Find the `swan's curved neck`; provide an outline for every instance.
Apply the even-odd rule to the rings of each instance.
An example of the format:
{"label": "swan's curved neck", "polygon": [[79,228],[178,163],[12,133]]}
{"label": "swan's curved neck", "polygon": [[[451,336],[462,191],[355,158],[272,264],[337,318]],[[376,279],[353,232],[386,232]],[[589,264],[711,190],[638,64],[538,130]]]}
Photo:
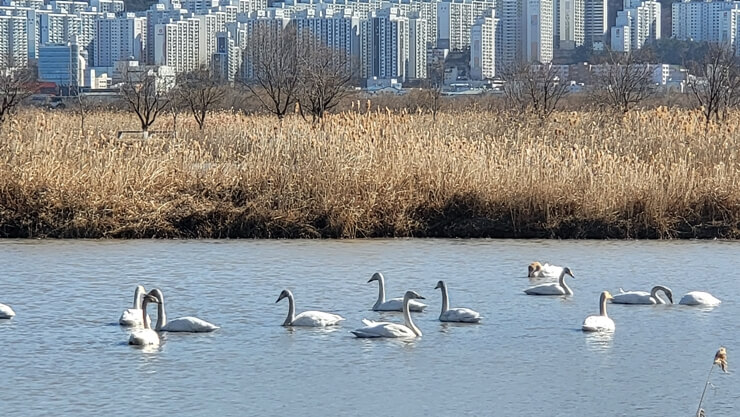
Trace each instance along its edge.
{"label": "swan's curved neck", "polygon": [[403,302],[403,308],[404,324],[414,332],[417,336],[421,336],[422,334],[420,330],[413,322],[411,318],[410,313],[409,304],[411,300],[408,296],[405,296]]}
{"label": "swan's curved neck", "polygon": [[144,290],[142,290],[142,286],[141,288],[140,286],[136,288],[134,296],[133,307],[135,309],[142,309],[142,302]]}
{"label": "swan's curved neck", "polygon": [[291,292],[288,295],[289,306],[288,313],[286,319],[283,324],[283,326],[290,326],[295,319],[295,305],[294,298]]}
{"label": "swan's curved neck", "polygon": [[142,304],[140,305],[143,315],[142,320],[144,329],[151,329],[149,320],[147,320],[147,306],[149,302],[148,300],[144,299]]}
{"label": "swan's curved neck", "polygon": [[566,274],[564,269],[560,275],[558,281],[559,285],[564,289],[566,294],[569,295],[573,295],[573,291],[569,288],[565,282],[565,278]]}
{"label": "swan's curved neck", "polygon": [[449,310],[449,300],[447,288],[445,284],[444,283],[441,287],[442,295],[442,307],[441,314],[443,314]]}
{"label": "swan's curved neck", "polygon": [[651,293],[651,297],[656,300],[657,304],[667,304],[667,302],[662,299],[658,294],[659,291],[663,291],[664,295],[667,297],[667,289],[664,287],[660,286],[656,286],[652,288]]}
{"label": "swan's curved neck", "polygon": [[158,331],[167,324],[167,320],[166,315],[164,301],[163,297],[160,297],[160,302],[159,302],[157,307],[158,315],[157,319],[156,330]]}
{"label": "swan's curved neck", "polygon": [[376,302],[375,307],[377,307],[382,304],[385,303],[385,292],[384,283],[384,279],[382,276],[378,279],[379,289],[378,298]]}
{"label": "swan's curved neck", "polygon": [[607,306],[607,299],[606,297],[603,293],[600,298],[600,315],[604,317],[608,317],[607,313],[607,309],[606,304]]}

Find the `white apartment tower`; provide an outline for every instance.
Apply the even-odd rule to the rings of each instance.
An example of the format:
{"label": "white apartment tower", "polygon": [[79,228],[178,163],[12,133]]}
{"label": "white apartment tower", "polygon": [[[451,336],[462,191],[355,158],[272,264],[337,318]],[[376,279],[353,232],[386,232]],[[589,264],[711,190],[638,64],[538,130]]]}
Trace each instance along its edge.
{"label": "white apartment tower", "polygon": [[474,80],[493,79],[496,73],[496,38],[497,28],[499,21],[495,15],[495,11],[491,10],[488,14],[480,17],[478,19],[471,29],[470,66],[470,78]]}
{"label": "white apartment tower", "polygon": [[[426,23],[423,19],[405,16],[403,10],[393,7],[372,12],[370,19],[362,20],[360,35],[362,52],[361,57],[361,74],[363,78],[397,79],[402,81],[410,77],[426,76],[426,27],[420,28]],[[409,20],[416,20],[413,24]]]}
{"label": "white apartment tower", "polygon": [[584,44],[584,28],[585,6],[586,0],[559,0],[559,45],[560,49],[573,49]]}
{"label": "white apartment tower", "polygon": [[353,16],[350,9],[340,9],[336,10],[328,8],[323,10],[304,10],[294,15],[292,21],[302,41],[300,48],[310,48],[316,44],[325,46],[344,53],[347,64],[347,70],[355,73],[359,71],[360,47],[360,19]]}
{"label": "white apartment tower", "polygon": [[188,72],[197,69],[203,65],[209,64],[208,57],[205,52],[205,40],[200,19],[192,17],[169,23],[156,25],[156,31],[154,41],[154,64],[172,67],[176,73]]}
{"label": "white apartment tower", "polygon": [[523,25],[524,31],[522,37],[523,44],[522,45],[523,58],[528,61],[544,63],[548,63],[552,60],[553,54],[553,11],[552,0],[525,0],[523,13],[524,19]]}
{"label": "white apartment tower", "polygon": [[704,41],[717,43],[722,42],[733,42],[736,35],[732,29],[735,25],[737,11],[740,7],[740,1],[692,1],[684,0],[672,4],[672,36],[678,39],[685,40]]}
{"label": "white apartment tower", "polygon": [[426,19],[420,18],[417,13],[413,13],[409,18],[409,52],[406,78],[411,79],[427,79],[427,33],[428,29]]}
{"label": "white apartment tower", "polygon": [[149,64],[154,64],[155,60],[154,47],[154,42],[156,31],[156,25],[169,23],[183,18],[187,12],[181,9],[169,9],[162,3],[153,4],[150,9],[146,11],[146,18],[147,26],[145,38],[149,41],[146,44],[146,52],[144,61]]}
{"label": "white apartment tower", "polygon": [[237,79],[242,63],[242,51],[236,44],[235,40],[231,36],[229,32],[221,32],[216,35],[216,43],[217,47],[216,52],[212,58],[212,67],[215,74],[225,81],[232,83]]}
{"label": "white apartment tower", "polygon": [[27,66],[29,54],[28,47],[28,27],[26,17],[23,15],[4,14],[0,16],[0,62],[3,66],[22,67]]}
{"label": "white apartment tower", "polygon": [[53,13],[40,14],[40,44],[65,44],[71,40],[73,36],[80,33],[80,19],[77,15],[66,13]]}
{"label": "white apartment tower", "polygon": [[485,14],[486,11],[495,7],[495,3],[491,1],[469,0],[460,0],[458,1],[442,1],[437,3],[437,47],[453,50],[463,50],[470,46],[470,31],[477,18]]}
{"label": "white apartment tower", "polygon": [[117,61],[126,60],[132,57],[137,61],[143,60],[146,41],[146,17],[137,17],[132,12],[118,17],[109,13],[105,18],[96,21],[96,43],[92,54],[96,66],[105,67],[113,67]]}

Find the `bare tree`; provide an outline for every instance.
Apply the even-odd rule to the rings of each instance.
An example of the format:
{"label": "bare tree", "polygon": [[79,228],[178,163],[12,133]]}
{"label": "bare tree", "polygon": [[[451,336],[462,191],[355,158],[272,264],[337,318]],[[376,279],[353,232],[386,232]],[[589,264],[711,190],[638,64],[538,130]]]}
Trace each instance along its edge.
{"label": "bare tree", "polygon": [[436,117],[440,109],[441,109],[442,89],[444,85],[444,79],[445,63],[444,59],[437,59],[428,65],[428,70],[427,79],[425,83],[424,106],[431,112],[433,121],[436,121]]}
{"label": "bare tree", "polygon": [[155,72],[151,70],[145,73],[138,73],[128,72],[126,76],[126,80],[123,84],[120,91],[123,98],[130,108],[137,116],[140,122],[141,130],[146,133],[156,120],[157,116],[169,105],[170,99],[168,91],[170,87],[166,81]]}
{"label": "bare tree", "polygon": [[282,120],[298,101],[300,88],[300,75],[298,57],[296,29],[291,25],[284,27],[275,25],[270,22],[266,22],[257,27],[250,38],[245,52],[247,73],[243,80],[246,87],[259,101],[264,108]]}
{"label": "bare tree", "polygon": [[626,113],[632,108],[653,95],[655,91],[653,80],[653,74],[654,68],[647,63],[642,61],[638,55],[632,52],[623,53],[608,50],[606,62],[601,65],[602,70],[595,73],[593,77],[595,86],[593,96],[597,103],[607,105],[616,111]]}
{"label": "bare tree", "polygon": [[203,130],[205,123],[207,113],[215,106],[219,104],[224,98],[226,90],[208,67],[202,67],[198,69],[178,76],[176,93],[182,104],[189,109],[200,129]]}
{"label": "bare tree", "polygon": [[556,69],[553,65],[523,62],[510,66],[504,70],[502,76],[505,82],[504,91],[508,99],[516,103],[523,110],[528,110],[532,111],[543,119],[549,117],[556,108],[559,101],[569,93],[568,85],[560,80]]}
{"label": "bare tree", "polygon": [[30,69],[14,67],[11,62],[7,62],[3,65],[0,65],[0,127],[12,115],[16,108],[21,102],[32,94],[31,84],[35,78]]}
{"label": "bare tree", "polygon": [[314,123],[323,119],[326,112],[334,108],[343,98],[348,96],[352,91],[348,88],[353,77],[353,64],[349,55],[344,51],[329,47],[322,44],[307,45],[311,47],[304,48],[299,58],[300,87],[298,99],[301,105],[301,110],[306,109],[310,112]]}
{"label": "bare tree", "polygon": [[688,84],[694,97],[701,108],[707,125],[713,120],[720,122],[725,118],[728,110],[738,105],[740,101],[740,66],[734,49],[725,45],[712,45],[709,49],[703,63],[692,70],[692,75],[689,80]]}

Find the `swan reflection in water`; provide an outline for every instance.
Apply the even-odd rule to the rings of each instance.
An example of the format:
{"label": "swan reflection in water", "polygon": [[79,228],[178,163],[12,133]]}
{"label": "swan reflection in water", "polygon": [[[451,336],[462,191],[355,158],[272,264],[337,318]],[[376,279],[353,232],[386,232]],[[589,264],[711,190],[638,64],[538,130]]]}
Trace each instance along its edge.
{"label": "swan reflection in water", "polygon": [[592,351],[602,352],[606,352],[612,348],[613,342],[614,332],[586,332],[584,338],[586,342],[587,348]]}

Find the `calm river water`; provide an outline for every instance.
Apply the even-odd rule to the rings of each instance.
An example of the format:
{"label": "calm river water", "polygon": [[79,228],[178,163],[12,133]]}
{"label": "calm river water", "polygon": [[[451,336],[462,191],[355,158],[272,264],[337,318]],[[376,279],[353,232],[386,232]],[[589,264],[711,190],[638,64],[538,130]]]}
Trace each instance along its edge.
{"label": "calm river water", "polygon": [[[734,363],[740,368],[740,345],[737,264],[740,242],[702,241],[618,241],[412,240],[292,241],[14,241],[0,241],[0,301],[14,307],[17,317],[0,322],[0,413],[5,416],[48,415],[158,415],[197,416],[287,415],[302,416],[693,416],[717,347],[726,345],[731,373],[713,372],[704,407],[710,417],[739,415],[740,397]],[[146,350],[126,345],[129,331],[116,325],[122,310],[130,306],[136,283],[164,290],[169,318],[193,314],[223,327],[211,334],[167,334],[160,349]],[[400,314],[369,311],[377,295],[377,283],[365,283],[376,270],[385,273],[388,296],[400,296],[409,288],[424,295],[431,307],[414,317],[424,336],[414,341],[356,339],[348,330],[361,326],[361,318],[402,320]],[[673,289],[676,301],[689,290],[707,290],[724,301],[712,310],[682,306],[608,306],[617,330],[612,337],[581,333],[580,326],[586,315],[597,313],[600,290],[647,290],[658,282]],[[526,296],[526,266],[535,259],[572,267],[576,278],[569,281],[576,295],[568,298]],[[282,328],[288,301],[274,304],[282,288],[294,291],[298,311],[317,309],[339,313],[348,320],[332,331]],[[447,281],[453,306],[474,308],[486,318],[481,325],[444,325],[437,321],[441,293],[433,289],[439,278]]]}

